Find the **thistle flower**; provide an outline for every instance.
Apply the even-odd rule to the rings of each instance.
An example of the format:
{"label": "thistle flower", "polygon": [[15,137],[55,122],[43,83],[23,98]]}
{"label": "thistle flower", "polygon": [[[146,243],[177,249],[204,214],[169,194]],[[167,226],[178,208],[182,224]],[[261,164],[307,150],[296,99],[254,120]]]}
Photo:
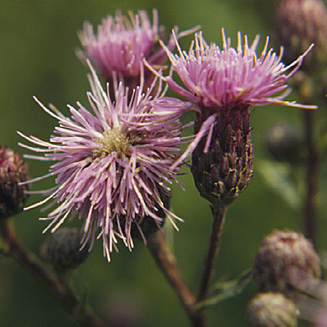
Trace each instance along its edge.
{"label": "thistle flower", "polygon": [[301,234],[291,231],[279,231],[277,230],[270,234],[262,241],[254,258],[254,279],[257,283],[261,291],[278,291],[295,298],[297,295],[296,290],[303,292],[312,290],[316,286],[320,273],[320,259],[315,250],[311,242]]}
{"label": "thistle flower", "polygon": [[22,159],[19,154],[13,151],[7,147],[0,146],[0,219],[8,218],[13,215],[18,213],[23,210],[24,205],[28,197],[26,192],[28,188],[27,185],[20,185],[20,182],[26,181],[28,177],[27,174],[27,165]]}
{"label": "thistle flower", "polygon": [[192,172],[196,185],[202,196],[216,205],[228,205],[251,181],[253,174],[253,160],[250,128],[249,124],[250,106],[262,106],[270,104],[284,105],[309,109],[315,108],[315,106],[308,106],[282,100],[291,92],[284,82],[297,71],[309,49],[288,67],[281,62],[283,51],[277,56],[272,49],[268,50],[268,37],[260,56],[255,53],[259,40],[259,35],[254,40],[252,45],[248,45],[247,35],[243,46],[240,32],[238,35],[238,47],[234,49],[222,29],[223,45],[222,51],[215,43],[208,46],[201,33],[196,34],[188,52],[181,50],[175,35],[175,40],[179,55],[175,55],[161,42],[172,64],[172,71],[177,73],[186,88],[177,84],[173,79],[171,74],[164,79],[172,90],[185,99],[197,105],[194,132],[196,136],[188,148],[176,163],[177,165],[193,152]]}
{"label": "thistle flower", "polygon": [[297,327],[297,317],[299,312],[295,304],[291,300],[287,298],[281,293],[276,293],[270,292],[268,293],[260,293],[255,296],[250,302],[247,309],[247,318],[248,322],[251,327]]}
{"label": "thistle flower", "polygon": [[[170,168],[179,153],[182,127],[178,118],[189,105],[177,99],[165,97],[158,92],[154,97],[150,96],[156,81],[146,93],[142,93],[142,85],[134,90],[130,100],[127,98],[128,90],[121,83],[116,91],[116,98],[113,102],[109,96],[109,85],[105,93],[93,68],[89,78],[92,91],[87,94],[94,115],[78,102],[78,110],[69,105],[71,118],[66,117],[53,107],[49,109],[36,99],[38,103],[46,112],[60,122],[49,142],[43,141],[33,136],[26,136],[20,133],[24,138],[39,147],[31,147],[23,144],[19,145],[36,152],[44,152],[43,160],[58,161],[50,167],[49,174],[27,181],[30,183],[53,175],[57,175],[55,189],[49,190],[49,197],[25,209],[36,207],[54,199],[59,205],[48,214],[47,220],[52,220],[47,229],[57,230],[70,214],[77,215],[80,219],[85,216],[84,225],[84,244],[91,238],[93,243],[97,229],[101,229],[98,237],[102,236],[104,253],[110,261],[110,253],[118,238],[122,239],[127,247],[131,250],[133,246],[131,228],[135,224],[142,235],[141,224],[143,220],[151,219],[159,226],[164,218],[158,216],[161,211],[174,225],[173,218],[178,218],[166,208],[159,193],[171,190],[165,183],[177,182],[175,177],[177,170]],[[37,160],[37,156],[29,156]]]}
{"label": "thistle flower", "polygon": [[[116,16],[109,16],[105,19],[103,19],[102,24],[98,26],[97,35],[93,32],[93,27],[89,22],[85,22],[83,31],[79,33],[79,37],[84,48],[84,52],[79,50],[78,55],[83,61],[87,58],[92,61],[98,71],[110,85],[112,91],[117,78],[132,89],[139,84],[142,62],[144,58],[152,65],[161,65],[168,59],[164,50],[159,44],[159,39],[164,38],[166,33],[165,28],[158,26],[158,14],[157,10],[153,10],[153,22],[152,26],[146,11],[141,10],[136,14],[130,11],[127,16],[122,15],[120,11],[116,11]],[[147,85],[151,84],[153,79],[153,74],[149,71],[145,71],[145,80]],[[174,46],[174,40],[172,36],[168,40],[167,48],[172,49]],[[113,95],[113,91],[109,94]]]}

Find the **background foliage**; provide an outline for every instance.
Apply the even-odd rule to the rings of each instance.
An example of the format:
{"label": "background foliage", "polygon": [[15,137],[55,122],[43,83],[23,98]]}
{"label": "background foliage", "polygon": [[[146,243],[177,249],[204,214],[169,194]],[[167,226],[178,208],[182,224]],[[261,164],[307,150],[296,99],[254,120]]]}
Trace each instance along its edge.
{"label": "background foliage", "polygon": [[[159,10],[159,23],[170,28],[177,24],[181,31],[201,23],[205,39],[221,43],[221,27],[225,27],[226,34],[232,38],[232,44],[236,45],[237,31],[248,34],[250,43],[258,32],[262,37],[261,48],[266,35],[273,34],[273,14],[278,1],[242,0],[191,0],[187,1],[105,0],[94,1],[86,0],[55,1],[45,0],[26,1],[22,0],[0,1],[0,139],[2,145],[7,145],[22,154],[24,150],[16,144],[21,140],[15,130],[47,139],[57,123],[41,110],[31,97],[35,94],[44,104],[53,103],[67,115],[66,103],[74,105],[78,100],[87,105],[86,92],[89,88],[86,76],[87,70],[75,56],[75,51],[80,45],[77,35],[85,20],[90,20],[96,27],[102,18],[118,9],[123,11],[145,9],[152,15],[152,7]],[[102,255],[102,243],[98,241],[89,258],[72,276],[75,282],[74,287],[80,295],[86,292],[88,301],[100,315],[108,317],[113,322],[123,318],[127,321],[126,326],[187,326],[188,322],[175,296],[153,262],[143,243],[137,240],[132,254],[120,243],[119,254],[114,253],[110,264]],[[234,279],[239,273],[251,266],[252,257],[262,237],[275,228],[290,228],[301,231],[300,208],[291,208],[280,194],[273,191],[259,172],[263,160],[268,160],[263,145],[265,131],[275,122],[282,120],[300,126],[300,110],[282,107],[263,108],[256,109],[252,116],[253,140],[255,147],[255,177],[249,187],[233,204],[228,211],[215,278]],[[10,259],[0,257],[0,325],[10,327],[23,326],[78,326],[61,306],[31,274],[19,267]],[[179,223],[180,232],[172,232],[172,240],[180,269],[193,290],[198,280],[211,226],[211,215],[208,203],[198,195],[193,184],[192,176],[189,174],[180,178],[185,184],[186,192],[174,186],[172,204],[174,212],[184,219],[186,223]],[[209,316],[212,325],[246,327],[244,315],[247,301],[258,291],[253,282],[242,294],[211,309]],[[25,244],[38,253],[40,246],[47,236],[41,233],[46,223],[37,221],[40,214],[38,208],[16,216],[14,222],[17,232]],[[320,248],[327,248],[324,232],[326,225],[324,195],[321,196],[318,243]],[[35,177],[47,172],[48,164],[29,161],[30,176]],[[192,37],[187,37],[180,42],[187,48]],[[33,189],[45,188],[49,183],[38,183]],[[33,195],[27,203],[34,203],[39,199]]]}

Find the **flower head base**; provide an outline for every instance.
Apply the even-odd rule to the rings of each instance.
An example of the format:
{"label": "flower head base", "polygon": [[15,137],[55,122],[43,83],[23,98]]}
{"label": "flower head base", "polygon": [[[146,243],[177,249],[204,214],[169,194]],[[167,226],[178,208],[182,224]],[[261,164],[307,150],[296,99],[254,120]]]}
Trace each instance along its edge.
{"label": "flower head base", "polygon": [[[21,135],[31,142],[45,149],[36,148],[21,144],[25,148],[38,152],[44,152],[46,160],[58,162],[51,166],[49,175],[56,175],[56,187],[46,199],[30,207],[31,208],[40,205],[54,198],[59,204],[45,219],[53,220],[47,229],[56,230],[70,214],[76,214],[81,218],[86,215],[84,226],[84,242],[94,238],[98,228],[103,239],[104,252],[108,258],[119,236],[130,249],[134,246],[131,234],[132,225],[136,225],[138,230],[142,235],[141,222],[147,219],[154,220],[159,227],[165,215],[173,222],[172,218],[177,218],[166,207],[160,195],[170,190],[166,183],[174,182],[177,169],[170,168],[178,156],[182,127],[178,119],[189,105],[179,100],[162,96],[158,93],[153,97],[149,95],[154,89],[149,89],[146,93],[142,93],[142,87],[137,87],[129,100],[128,91],[121,83],[115,93],[116,101],[110,99],[108,86],[106,93],[103,89],[93,69],[90,79],[92,91],[87,94],[94,115],[78,102],[78,110],[70,106],[71,118],[66,117],[55,109],[50,110],[36,100],[45,111],[59,121],[59,126],[55,128],[55,134],[48,143],[35,137]],[[37,178],[29,182],[41,179]]]}
{"label": "flower head base", "polygon": [[209,122],[212,117],[216,123],[212,125],[210,133],[210,145],[207,138],[203,137],[192,153],[192,164],[191,169],[195,184],[201,195],[208,200],[215,206],[222,206],[229,205],[250,183],[254,174],[253,169],[253,147],[251,141],[251,133],[249,123],[249,111],[245,108],[233,108],[216,112],[215,108],[208,108],[197,113],[194,126],[194,130],[195,134],[201,135],[201,129],[203,121]]}
{"label": "flower head base", "polygon": [[[105,19],[103,19],[102,24],[98,26],[97,36],[94,34],[93,27],[89,22],[85,22],[83,32],[79,32],[79,37],[84,48],[84,52],[79,51],[78,56],[84,61],[86,57],[91,60],[97,69],[109,84],[112,90],[116,77],[132,90],[139,84],[143,59],[146,59],[151,65],[161,65],[166,61],[167,57],[165,51],[160,47],[158,42],[165,32],[163,28],[159,28],[158,23],[158,14],[157,10],[153,10],[153,25],[150,21],[146,11],[141,10],[136,14],[130,11],[128,17],[123,15],[118,11],[115,17],[109,16]],[[167,45],[169,49],[173,49],[174,43],[172,36]],[[147,71],[145,75],[145,81],[153,74]],[[153,78],[150,78],[148,85],[152,82]]]}
{"label": "flower head base", "polygon": [[27,185],[22,185],[19,183],[26,181],[28,177],[27,174],[27,165],[22,159],[19,154],[9,149],[9,148],[0,146],[0,219],[7,218],[22,211],[25,203],[28,197],[27,192],[28,188]]}

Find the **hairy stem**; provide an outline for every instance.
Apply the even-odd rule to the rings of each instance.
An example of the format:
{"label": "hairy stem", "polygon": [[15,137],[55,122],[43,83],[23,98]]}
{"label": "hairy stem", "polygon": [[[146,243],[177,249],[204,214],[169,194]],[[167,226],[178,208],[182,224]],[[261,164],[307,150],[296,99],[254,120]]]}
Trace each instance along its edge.
{"label": "hairy stem", "polygon": [[17,262],[27,268],[38,278],[43,281],[43,282],[47,287],[61,302],[64,308],[76,319],[86,326],[91,327],[104,327],[107,325],[97,317],[89,310],[81,307],[78,300],[70,288],[63,279],[59,279],[55,274],[49,272],[45,269],[40,261],[34,254],[30,252],[24,247],[22,245],[16,235],[10,219],[0,220],[0,233],[3,239],[6,243],[8,247],[8,254],[12,256]]}
{"label": "hairy stem", "polygon": [[175,292],[179,298],[191,322],[193,327],[204,327],[205,325],[203,321],[198,319],[198,315],[193,309],[195,302],[195,297],[190,291],[176,266],[176,262],[175,258],[170,251],[169,251],[164,233],[160,230],[159,230],[147,237],[147,244],[150,252],[160,269]]}

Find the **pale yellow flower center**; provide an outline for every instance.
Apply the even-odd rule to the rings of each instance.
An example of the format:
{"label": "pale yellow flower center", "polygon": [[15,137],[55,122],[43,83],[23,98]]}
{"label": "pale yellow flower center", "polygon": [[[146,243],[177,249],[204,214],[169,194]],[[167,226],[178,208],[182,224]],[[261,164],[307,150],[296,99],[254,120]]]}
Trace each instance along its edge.
{"label": "pale yellow flower center", "polygon": [[119,158],[124,159],[130,153],[129,149],[130,143],[130,139],[123,133],[122,133],[120,128],[116,128],[108,131],[103,132],[103,137],[94,140],[99,143],[99,147],[93,150],[93,158],[104,158],[105,156],[113,154],[115,152]]}

